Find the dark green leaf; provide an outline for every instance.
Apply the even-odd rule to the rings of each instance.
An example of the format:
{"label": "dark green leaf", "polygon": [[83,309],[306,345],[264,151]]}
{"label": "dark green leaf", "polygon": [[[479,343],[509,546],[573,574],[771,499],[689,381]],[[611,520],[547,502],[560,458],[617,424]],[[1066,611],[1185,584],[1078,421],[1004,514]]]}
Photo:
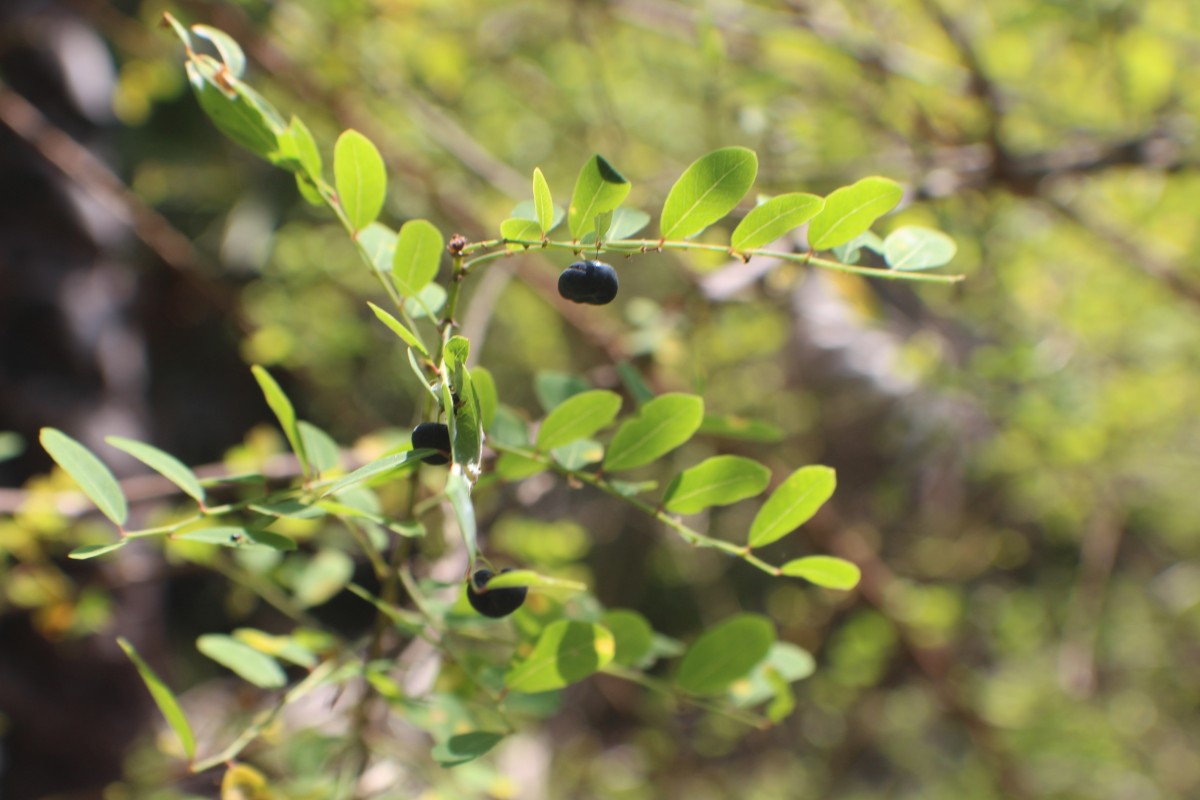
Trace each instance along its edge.
{"label": "dark green leaf", "polygon": [[178,738],[189,760],[195,757],[195,740],[189,723],[172,691],[143,660],[130,643],[124,637],[118,637],[117,642],[135,667],[163,716]]}
{"label": "dark green leaf", "polygon": [[177,486],[186,494],[202,505],[205,500],[205,493],[197,478],[189,468],[173,456],[153,446],[122,437],[110,436],[105,439],[108,444],[132,456],[161,474]]}
{"label": "dark green leaf", "polygon": [[572,620],[559,620],[548,625],[542,632],[532,653],[505,676],[505,685],[512,690],[532,693],[562,688],[589,676],[609,663],[615,653],[615,644],[611,633],[601,626]]}
{"label": "dark green leaf", "polygon": [[778,540],[809,520],[832,495],[836,485],[836,477],[833,469],[823,466],[807,466],[796,470],[775,490],[757,514],[751,526],[748,539],[750,547],[761,547]]}
{"label": "dark green leaf", "polygon": [[458,464],[463,465],[469,475],[478,476],[482,456],[483,430],[479,401],[470,374],[460,363],[456,369],[456,373],[461,376],[462,383],[458,388],[458,403],[454,410],[455,424],[453,434],[452,449],[454,461]]}
{"label": "dark green leaf", "polygon": [[548,451],[593,435],[611,424],[621,408],[621,398],[616,393],[604,390],[591,390],[571,397],[556,407],[547,417],[540,427],[536,443],[539,451]]}
{"label": "dark green leaf", "polygon": [[119,527],[124,526],[128,513],[127,504],[119,483],[104,463],[82,444],[56,429],[47,427],[41,429],[39,438],[43,447],[56,463],[73,479],[80,489],[110,521]]}
{"label": "dark green leaf", "polygon": [[726,147],[711,152],[692,163],[675,183],[665,201],[660,221],[661,234],[667,239],[685,239],[697,234],[733,210],[753,185],[758,169],[757,157],[753,151],[743,147]]}
{"label": "dark green leaf", "polygon": [[714,695],[723,693],[733,682],[745,676],[767,656],[775,639],[775,629],[767,618],[754,614],[740,614],[705,632],[689,648],[680,665],[676,678],[676,685],[684,691],[700,695]]}
{"label": "dark green leaf", "polygon": [[815,250],[827,250],[851,240],[868,230],[874,221],[896,207],[903,195],[902,187],[894,181],[880,177],[867,177],[852,185],[838,189],[827,197],[822,211],[811,221],[808,231],[810,246]]}
{"label": "dark green leaf", "polygon": [[775,197],[758,206],[747,214],[735,229],[731,238],[731,248],[741,251],[759,248],[776,240],[815,216],[824,205],[824,200],[816,195],[800,193],[790,193]]}
{"label": "dark green leaf", "polygon": [[669,486],[663,497],[663,506],[674,513],[692,514],[714,505],[728,505],[761,493],[770,481],[770,470],[752,459],[736,456],[727,455],[712,457],[680,474]]}
{"label": "dark green leaf", "polygon": [[819,586],[827,588],[846,590],[854,588],[859,582],[861,575],[859,567],[851,562],[831,556],[809,556],[789,561],[781,568],[784,575],[803,578]]}
{"label": "dark green leaf", "polygon": [[474,760],[485,754],[495,747],[504,737],[504,733],[478,731],[453,735],[447,740],[435,746],[432,751],[432,757],[440,765],[447,768],[457,766]]}
{"label": "dark green leaf", "polygon": [[915,271],[939,267],[952,260],[957,251],[957,245],[953,239],[940,231],[916,226],[904,226],[892,232],[883,242],[883,250],[886,261],[892,269],[900,271]]}
{"label": "dark green leaf", "polygon": [[378,217],[383,207],[387,186],[386,169],[382,158],[373,143],[356,130],[346,130],[337,138],[334,150],[334,177],[340,204],[353,231],[359,231],[366,227]]}
{"label": "dark green leaf", "polygon": [[578,240],[594,229],[596,216],[605,212],[616,209],[629,193],[631,184],[601,156],[595,154],[582,168],[577,179],[568,213],[568,223],[572,238]]}
{"label": "dark green leaf", "polygon": [[406,297],[415,296],[433,280],[437,273],[445,242],[441,233],[431,222],[418,219],[407,222],[401,227],[396,246],[392,268],[392,276],[397,290]]}
{"label": "dark green leaf", "polygon": [[226,635],[218,634],[206,634],[197,638],[197,647],[203,654],[234,672],[246,681],[263,688],[278,688],[286,685],[286,674],[275,659],[248,646]]}
{"label": "dark green leaf", "polygon": [[647,464],[686,442],[698,429],[703,417],[704,403],[699,396],[676,393],[659,396],[642,406],[635,417],[625,421],[618,430],[609,446],[604,465],[606,471],[612,472],[635,468]]}

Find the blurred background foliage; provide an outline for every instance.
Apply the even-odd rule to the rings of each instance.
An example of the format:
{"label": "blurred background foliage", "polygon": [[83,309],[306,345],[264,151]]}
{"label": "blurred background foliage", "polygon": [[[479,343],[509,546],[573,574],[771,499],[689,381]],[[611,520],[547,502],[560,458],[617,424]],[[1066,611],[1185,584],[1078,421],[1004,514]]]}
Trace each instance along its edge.
{"label": "blurred background foliage", "polygon": [[[212,723],[252,705],[194,650],[195,635],[270,618],[245,588],[153,550],[84,565],[63,559],[73,544],[112,535],[57,494],[71,486],[32,443],[39,425],[58,425],[111,458],[125,477],[142,471],[99,443],[107,433],[142,437],[190,462],[262,464],[283,450],[245,363],[263,363],[283,378],[300,411],[344,443],[382,441],[414,424],[420,397],[401,350],[364,305],[377,291],[337,223],[301,202],[290,179],[219,136],[186,89],[177,43],[157,26],[162,11],[227,30],[247,49],[252,86],[309,124],[328,158],[337,132],[355,126],[380,146],[392,177],[384,216],[393,227],[418,216],[473,239],[491,237],[541,166],[557,196],[566,197],[583,160],[599,151],[634,182],[629,204],[653,212],[685,165],[713,147],[740,143],[760,154],[759,192],[827,191],[874,173],[904,182],[909,198],[880,228],[929,223],[957,238],[963,285],[919,288],[700,254],[651,254],[620,264],[622,296],[602,310],[562,306],[552,288],[566,257],[525,254],[491,264],[468,285],[461,323],[507,404],[540,417],[535,376],[553,370],[617,388],[616,362],[631,363],[655,390],[702,391],[711,411],[761,420],[780,429],[777,444],[698,438],[673,457],[678,467],[719,451],[753,455],[780,475],[805,462],[836,466],[840,485],[831,504],[771,560],[831,551],[863,566],[863,585],[849,596],[777,580],[708,552],[694,552],[606,498],[538,479],[477,498],[493,552],[587,576],[603,603],[641,610],[660,631],[683,639],[742,608],[770,614],[784,638],[814,652],[818,672],[797,686],[797,712],[777,728],[759,732],[600,676],[570,691],[562,708],[480,762],[443,772],[411,741],[358,789],[378,796],[561,798],[1191,798],[1200,795],[1200,491],[1200,229],[1195,225],[1200,4],[1193,0],[813,1],[218,0],[9,0],[0,16],[0,431],[0,501],[0,794],[7,798],[213,796],[216,778],[183,778],[159,751],[155,713],[112,639],[125,633]],[[321,708],[253,755],[281,798],[328,796],[321,765],[343,733]],[[366,625],[367,607],[335,600],[318,609],[333,626]],[[708,530],[740,536],[752,512],[738,506],[712,511]]]}

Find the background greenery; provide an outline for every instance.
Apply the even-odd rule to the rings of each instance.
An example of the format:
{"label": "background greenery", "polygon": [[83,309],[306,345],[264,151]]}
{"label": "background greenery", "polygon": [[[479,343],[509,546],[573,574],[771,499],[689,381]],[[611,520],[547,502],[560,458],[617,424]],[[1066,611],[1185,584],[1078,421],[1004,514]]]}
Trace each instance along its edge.
{"label": "background greenery", "polygon": [[[927,223],[957,238],[963,285],[915,288],[696,254],[647,255],[621,267],[621,297],[599,311],[554,303],[553,276],[570,259],[527,255],[492,263],[468,289],[462,323],[506,402],[539,415],[536,375],[547,370],[584,374],[597,386],[616,386],[615,362],[633,362],[657,390],[703,390],[710,407],[778,425],[780,444],[690,443],[678,465],[721,451],[755,456],[782,475],[802,463],[829,463],[840,475],[834,501],[775,559],[831,551],[863,566],[863,585],[850,596],[768,579],[742,564],[681,546],[654,524],[592,493],[531,482],[481,508],[494,547],[521,563],[571,566],[606,604],[642,610],[660,631],[683,639],[742,609],[762,611],[817,658],[818,672],[797,686],[797,713],[762,733],[600,677],[575,689],[557,714],[493,757],[452,771],[405,759],[381,791],[403,778],[432,797],[1190,798],[1200,792],[1200,570],[1198,550],[1200,271],[1195,220],[1200,3],[1162,0],[967,3],[944,0],[766,3],[246,0],[178,3],[173,14],[226,29],[248,50],[251,82],[280,107],[302,115],[326,150],[342,128],[359,128],[381,147],[392,177],[385,219],[431,218],[444,232],[490,238],[540,166],[560,198],[589,154],[600,151],[634,183],[631,205],[654,210],[686,164],[712,148],[740,143],[760,154],[760,191],[822,193],[872,173],[903,181],[918,204],[887,217],[880,229]],[[269,365],[308,417],[345,442],[412,425],[420,395],[399,349],[361,301],[377,292],[336,222],[302,204],[290,179],[217,135],[186,90],[177,44],[156,25],[164,4],[81,2],[5,18],[4,98],[25,97],[114,169],[112,186],[80,169],[59,174],[44,132],[5,137],[3,146],[46,165],[43,178],[108,198],[133,220],[88,273],[135,285],[122,309],[146,366],[135,385],[74,375],[127,413],[114,418],[191,463],[256,460],[283,449],[243,362]],[[173,686],[228,709],[240,700],[193,648],[195,636],[263,613],[239,586],[169,563],[80,568],[62,558],[88,529],[48,510],[47,462],[31,450],[6,465],[9,486],[25,485],[22,511],[0,521],[0,601],[8,634],[0,652],[6,797],[84,796],[107,783],[109,798],[213,793],[213,779],[182,778],[156,750],[151,709],[117,723],[93,695],[140,688],[111,642],[116,632],[142,636]],[[111,121],[71,117],[17,66],[65,19],[100,38],[117,66]],[[313,720],[260,756],[283,796],[318,796],[328,731]],[[60,375],[59,396],[72,393],[66,367],[9,320],[6,390]],[[84,434],[128,433],[86,409],[88,396],[28,410],[13,400],[0,424],[32,440],[37,425],[86,420]],[[77,664],[57,671],[73,694],[39,683],[73,733],[46,723],[39,759],[27,760],[31,664]],[[106,735],[122,745],[93,773],[69,766],[82,741],[82,765]],[[331,624],[352,627],[366,618],[353,600],[324,609]],[[711,530],[745,530],[748,511],[714,512]]]}

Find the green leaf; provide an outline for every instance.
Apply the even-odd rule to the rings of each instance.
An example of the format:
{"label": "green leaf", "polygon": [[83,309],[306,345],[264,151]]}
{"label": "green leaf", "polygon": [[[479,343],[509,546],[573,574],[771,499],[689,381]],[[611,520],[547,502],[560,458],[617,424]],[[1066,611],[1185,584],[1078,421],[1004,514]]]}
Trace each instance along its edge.
{"label": "green leaf", "polygon": [[419,352],[428,359],[430,354],[419,337],[388,312],[372,303],[367,303],[377,318],[382,322],[405,343]]}
{"label": "green leaf", "polygon": [[483,429],[486,431],[490,429],[495,419],[499,402],[498,395],[493,376],[485,367],[476,367],[470,370],[470,375],[479,403]]}
{"label": "green leaf", "polygon": [[81,545],[71,550],[68,554],[69,559],[84,560],[101,556],[119,549],[127,544],[128,539],[123,538],[114,542],[106,544],[90,545]]}
{"label": "green leaf", "polygon": [[[513,207],[508,216],[512,218],[534,221],[540,223],[537,213],[536,205],[534,201],[530,200],[520,202]],[[552,214],[551,225],[547,232],[557,227],[565,217],[565,209],[555,204],[552,208]]]}
{"label": "green leaf", "polygon": [[25,449],[25,443],[23,438],[19,435],[10,431],[0,431],[0,462],[2,462],[16,457],[23,453]]}
{"label": "green leaf", "polygon": [[110,445],[134,457],[165,477],[198,503],[203,504],[205,500],[205,492],[194,473],[185,465],[173,456],[153,446],[127,438],[116,436],[108,436],[105,441]]}
{"label": "green leaf", "polygon": [[833,255],[842,263],[851,264],[858,263],[861,249],[867,249],[881,255],[883,254],[883,240],[872,231],[868,230],[845,243],[832,248]]}
{"label": "green leaf", "polygon": [[178,738],[189,760],[194,759],[196,750],[194,737],[189,723],[173,692],[143,660],[132,645],[123,637],[118,637],[117,642],[133,664],[167,722]]}
{"label": "green leaf", "polygon": [[199,637],[196,643],[199,651],[216,662],[229,669],[245,680],[262,688],[278,688],[286,685],[286,674],[275,659],[248,646],[227,635],[219,634],[206,634]]}
{"label": "green leaf", "polygon": [[745,680],[739,680],[731,686],[730,693],[735,704],[742,707],[754,706],[774,696],[778,696],[778,691],[769,676],[773,675],[787,683],[805,679],[815,672],[815,660],[806,650],[788,642],[776,641],[771,647],[767,656]]}
{"label": "green leaf", "polygon": [[186,28],[172,15],[168,12],[163,12],[163,21],[167,27],[170,27],[186,48],[191,48],[192,44],[190,36]]}
{"label": "green leaf", "polygon": [[293,551],[297,549],[295,541],[283,535],[266,530],[237,526],[218,526],[172,534],[172,540],[198,542],[240,549],[269,549],[279,551]]}
{"label": "green leaf", "polygon": [[[511,218],[502,222],[500,228],[501,237],[507,240],[528,241],[536,241],[542,239],[542,230],[539,221],[515,218]],[[514,251],[523,249],[526,245],[509,243],[508,249]]]}
{"label": "green leaf", "polygon": [[191,31],[199,37],[210,41],[218,52],[227,69],[235,78],[240,78],[244,75],[246,62],[245,56],[241,48],[233,38],[219,29],[204,24],[196,24],[191,26]]}
{"label": "green leaf", "polygon": [[375,460],[359,468],[336,482],[322,492],[321,497],[325,497],[339,492],[381,475],[392,476],[396,471],[419,464],[421,458],[436,452],[431,449],[419,449],[389,455]]}
{"label": "green leaf", "polygon": [[810,246],[815,250],[827,250],[851,240],[868,230],[874,221],[896,207],[903,195],[902,187],[894,181],[880,177],[867,177],[852,185],[835,190],[826,199],[824,208],[810,223],[808,231]]}
{"label": "green leaf", "polygon": [[758,167],[757,156],[753,151],[743,147],[728,147],[716,150],[693,162],[675,183],[665,201],[660,221],[661,234],[667,239],[685,239],[697,234],[733,210],[754,184]]}
{"label": "green leaf", "polygon": [[312,607],[324,604],[344,589],[353,576],[354,562],[347,554],[339,550],[323,549],[307,564],[296,580],[294,588],[296,598],[303,607]]}
{"label": "green leaf", "polygon": [[429,283],[416,296],[408,297],[404,302],[404,310],[413,320],[436,316],[444,305],[447,299],[447,292],[439,283]]}
{"label": "green leaf", "polygon": [[190,60],[184,65],[189,82],[201,108],[219,130],[232,140],[263,158],[270,160],[279,152],[279,136],[286,128],[268,103],[249,87],[232,77],[224,78],[221,65],[214,59],[200,55],[196,60]]}
{"label": "green leaf", "polygon": [[551,193],[545,178],[540,168],[534,168],[532,184],[536,216],[540,226],[542,235],[548,233],[554,222],[554,210]]}
{"label": "green leaf", "polygon": [[444,244],[444,240],[439,230],[430,222],[419,219],[407,222],[400,228],[392,268],[392,276],[397,290],[406,297],[415,296],[433,280],[437,273]]}
{"label": "green leaf", "polygon": [[497,574],[487,581],[486,589],[495,589],[517,587],[525,587],[582,592],[587,590],[587,586],[581,582],[541,575],[531,570],[521,569]]}
{"label": "green leaf", "polygon": [[501,453],[494,466],[495,474],[503,480],[511,482],[521,480],[549,469],[547,465],[542,462],[511,452]]}
{"label": "green leaf", "polygon": [[781,567],[782,574],[792,577],[799,577],[826,588],[846,590],[854,588],[860,582],[861,572],[858,566],[848,561],[830,556],[810,556],[789,561]]}
{"label": "green leaf", "polygon": [[686,442],[698,429],[703,417],[704,406],[703,399],[694,395],[674,393],[660,396],[642,406],[636,416],[625,421],[617,431],[609,447],[604,463],[605,470],[611,472],[631,469],[647,464]]}
{"label": "green leaf", "polygon": [[322,472],[336,468],[339,464],[340,458],[340,449],[334,439],[325,431],[313,424],[304,420],[298,420],[297,425],[301,440],[304,444],[304,449],[310,464],[318,475]]}
{"label": "green leaf", "polygon": [[775,197],[758,206],[748,213],[734,230],[731,239],[731,246],[734,250],[743,251],[761,247],[778,239],[797,227],[813,218],[822,208],[825,201],[816,195],[801,193],[790,193]]}
{"label": "green leaf", "polygon": [[460,363],[456,369],[456,374],[461,375],[462,383],[458,388],[459,402],[454,410],[455,424],[453,434],[452,449],[454,461],[464,466],[470,475],[477,475],[482,457],[483,430],[479,403],[470,374]]}
{"label": "green leaf", "polygon": [[632,184],[600,155],[594,155],[582,168],[577,179],[568,213],[568,223],[572,238],[577,240],[594,230],[596,215],[616,209],[629,193]]}
{"label": "green leaf", "polygon": [[618,664],[631,667],[641,666],[650,654],[653,644],[654,632],[647,620],[640,613],[630,610],[619,609],[607,611],[600,620],[601,624],[612,633],[615,644],[615,652],[613,660]]}
{"label": "green leaf", "polygon": [[676,675],[676,685],[684,691],[699,695],[714,695],[723,693],[733,682],[745,676],[767,656],[775,639],[775,628],[767,618],[756,614],[740,614],[705,632],[688,649]]}
{"label": "green leaf", "polygon": [[468,554],[469,569],[473,571],[478,554],[476,521],[473,506],[471,501],[469,485],[458,464],[454,464],[449,473],[446,484],[445,490],[455,514]]}
{"label": "green leaf", "polygon": [[359,132],[351,129],[343,132],[336,141],[334,151],[334,176],[339,202],[352,229],[357,232],[366,227],[378,217],[383,207],[387,184],[386,170],[382,157],[372,142]]}
{"label": "green leaf", "polygon": [[434,747],[431,754],[434,760],[443,767],[448,768],[460,765],[475,760],[493,749],[504,737],[503,733],[480,731],[473,731],[467,733],[457,734]]}
{"label": "green leaf", "polygon": [[639,406],[654,398],[655,394],[638,370],[634,365],[627,361],[617,361],[616,368],[623,385]]}
{"label": "green leaf", "polygon": [[547,691],[562,688],[589,676],[609,663],[615,652],[615,644],[612,634],[601,626],[572,620],[559,620],[547,626],[542,632],[532,653],[505,675],[505,685],[512,690],[530,693]]}
{"label": "green leaf", "polygon": [[371,267],[378,273],[387,274],[391,271],[394,258],[397,240],[397,233],[379,222],[373,222],[356,234],[356,240],[360,251],[366,258]]}
{"label": "green leaf", "polygon": [[119,528],[125,524],[128,513],[126,501],[119,484],[108,467],[88,449],[76,440],[56,429],[47,427],[41,429],[39,438],[43,447],[56,463],[73,479],[80,489],[103,514]]}
{"label": "green leaf", "polygon": [[768,443],[780,442],[784,437],[783,429],[769,423],[733,415],[705,415],[698,433],[740,440]]}
{"label": "green leaf", "polygon": [[293,664],[311,669],[320,663],[314,653],[289,636],[275,636],[254,628],[241,628],[233,630],[232,635],[236,640],[272,657],[281,659]]}
{"label": "green leaf", "polygon": [[536,445],[538,450],[545,452],[593,435],[611,424],[619,412],[622,402],[620,396],[613,392],[605,390],[591,390],[571,397],[555,408],[547,417],[539,429]]}
{"label": "green leaf", "polygon": [[576,471],[601,460],[604,455],[603,446],[597,441],[590,439],[582,439],[551,450],[551,455],[565,468],[572,471]]}
{"label": "green leaf", "polygon": [[939,267],[951,261],[957,252],[957,245],[951,237],[939,231],[917,226],[904,226],[892,232],[883,242],[883,248],[885,259],[891,268],[898,271],[915,271]]}
{"label": "green leaf", "polygon": [[465,337],[456,335],[451,337],[446,343],[443,349],[443,359],[449,371],[453,372],[458,366],[465,364],[470,352],[470,341]]}
{"label": "green leaf", "polygon": [[323,161],[320,151],[310,131],[302,120],[293,115],[289,122],[287,131],[293,141],[298,159],[305,174],[314,182],[322,180]]}
{"label": "green leaf", "polygon": [[647,226],[651,219],[650,215],[640,210],[622,207],[614,210],[607,236],[607,241],[617,241],[631,237]]}
{"label": "green leaf", "polygon": [[591,386],[585,379],[579,376],[566,373],[549,371],[540,371],[535,375],[534,384],[534,390],[538,400],[544,411],[548,413],[570,397],[589,390]]}
{"label": "green leaf", "polygon": [[678,475],[667,488],[663,500],[663,506],[674,513],[692,514],[714,505],[728,505],[761,493],[769,483],[771,474],[768,468],[751,459],[732,455],[712,457]]}
{"label": "green leaf", "polygon": [[259,385],[269,406],[279,422],[284,433],[304,472],[308,473],[309,465],[303,441],[300,435],[294,407],[289,399],[268,371],[257,364],[250,368]]}
{"label": "green leaf", "polygon": [[773,492],[754,518],[749,534],[749,547],[760,547],[776,541],[809,520],[832,495],[837,484],[834,469],[823,466],[806,466],[795,471]]}

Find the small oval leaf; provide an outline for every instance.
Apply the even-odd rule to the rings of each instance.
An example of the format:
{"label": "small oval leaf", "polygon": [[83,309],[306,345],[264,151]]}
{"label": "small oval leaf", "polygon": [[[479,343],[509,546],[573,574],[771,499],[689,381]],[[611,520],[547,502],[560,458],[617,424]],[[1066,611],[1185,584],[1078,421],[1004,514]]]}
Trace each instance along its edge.
{"label": "small oval leaf", "polygon": [[118,637],[117,642],[138,671],[139,675],[151,694],[153,699],[169,725],[178,738],[189,760],[195,758],[195,740],[189,723],[173,692],[143,660],[132,645],[124,637]]}
{"label": "small oval leaf", "polygon": [[754,184],[758,167],[757,155],[745,147],[726,147],[711,152],[692,163],[674,184],[665,201],[660,221],[661,234],[667,239],[685,239],[697,234],[733,210]]}
{"label": "small oval leaf", "polygon": [[128,511],[125,497],[117,480],[105,464],[86,447],[71,437],[54,428],[41,428],[39,439],[43,447],[56,463],[73,479],[80,489],[111,522],[120,527],[126,522]]}
{"label": "small oval leaf", "polygon": [[940,231],[917,226],[904,226],[892,232],[883,242],[883,253],[886,261],[892,269],[900,271],[916,271],[943,266],[952,260],[957,251],[957,245],[951,237]]}
{"label": "small oval leaf", "polygon": [[633,418],[626,420],[617,431],[609,447],[604,463],[605,471],[617,471],[631,469],[647,464],[686,442],[700,426],[704,411],[703,399],[694,395],[675,393],[660,396],[646,403]]}
{"label": "small oval leaf", "polygon": [[614,638],[615,646],[614,662],[625,666],[636,667],[642,665],[651,652],[654,640],[654,632],[648,621],[640,613],[630,610],[618,609],[605,612],[600,623],[611,632]]}
{"label": "small oval leaf", "polygon": [[767,656],[776,637],[773,625],[767,618],[756,614],[740,614],[705,632],[688,648],[676,675],[676,685],[682,690],[699,695],[714,695],[722,693],[735,681],[747,675]]}
{"label": "small oval leaf", "polygon": [[815,216],[822,209],[825,200],[815,195],[802,193],[790,193],[775,197],[758,206],[747,214],[735,229],[731,238],[731,248],[740,251],[758,248],[778,239]]}
{"label": "small oval leaf", "polygon": [[680,474],[672,481],[664,495],[663,504],[666,509],[675,513],[692,514],[714,505],[728,505],[761,493],[769,483],[771,474],[768,468],[751,459],[737,456],[726,455],[712,457]]}
{"label": "small oval leaf", "polygon": [[380,153],[369,139],[355,130],[346,130],[337,138],[334,150],[334,178],[340,204],[351,227],[356,231],[362,230],[378,217],[383,207],[387,185],[386,169]]}
{"label": "small oval leaf", "polygon": [[748,539],[750,547],[759,547],[775,542],[809,520],[832,495],[837,484],[834,469],[823,466],[806,466],[795,471],[776,489],[760,509],[752,523]]}
{"label": "small oval leaf", "polygon": [[628,180],[601,156],[597,154],[587,161],[578,175],[568,213],[568,224],[572,238],[578,240],[595,229],[595,220],[597,215],[616,209],[629,193],[631,186]]}
{"label": "small oval leaf", "polygon": [[246,681],[263,688],[277,688],[286,685],[286,674],[275,659],[223,634],[207,634],[199,637],[196,644],[201,653],[234,672]]}
{"label": "small oval leaf", "polygon": [[110,445],[132,456],[161,474],[177,486],[186,494],[202,505],[205,500],[205,492],[194,473],[185,465],[173,456],[160,449],[144,443],[118,436],[108,436],[105,441]]}
{"label": "small oval leaf", "polygon": [[529,693],[542,692],[562,688],[585,678],[607,665],[612,659],[615,652],[615,644],[612,634],[602,626],[571,620],[559,620],[548,625],[542,632],[532,653],[505,676],[505,684],[509,689]]}
{"label": "small oval leaf", "polygon": [[471,502],[469,485],[462,473],[460,465],[456,463],[451,468],[446,484],[445,490],[450,501],[466,546],[468,557],[469,569],[473,571],[477,556],[477,534],[476,521],[473,506]]}
{"label": "small oval leaf", "polygon": [[244,74],[246,63],[245,56],[241,48],[235,40],[225,32],[211,26],[200,24],[191,25],[191,31],[199,37],[207,40],[213,44],[229,72],[236,78],[241,78]]}
{"label": "small oval leaf", "polygon": [[782,574],[792,577],[799,577],[826,588],[846,590],[854,588],[860,581],[861,571],[858,566],[846,560],[830,556],[810,556],[789,561],[781,567]]}
{"label": "small oval leaf", "polygon": [[622,402],[620,396],[613,392],[605,390],[591,390],[572,396],[554,409],[542,424],[539,430],[536,444],[539,451],[548,451],[591,436],[610,425],[619,412]]}
{"label": "small oval leaf", "polygon": [[401,227],[397,241],[392,266],[393,281],[398,291],[406,297],[416,296],[433,280],[437,273],[444,244],[443,234],[428,220],[419,219],[409,221]]}
{"label": "small oval leaf", "polygon": [[897,206],[903,195],[902,187],[894,181],[880,177],[867,177],[849,186],[837,189],[826,198],[824,208],[810,223],[808,233],[810,246],[815,250],[827,250],[850,241],[869,229],[873,222]]}

